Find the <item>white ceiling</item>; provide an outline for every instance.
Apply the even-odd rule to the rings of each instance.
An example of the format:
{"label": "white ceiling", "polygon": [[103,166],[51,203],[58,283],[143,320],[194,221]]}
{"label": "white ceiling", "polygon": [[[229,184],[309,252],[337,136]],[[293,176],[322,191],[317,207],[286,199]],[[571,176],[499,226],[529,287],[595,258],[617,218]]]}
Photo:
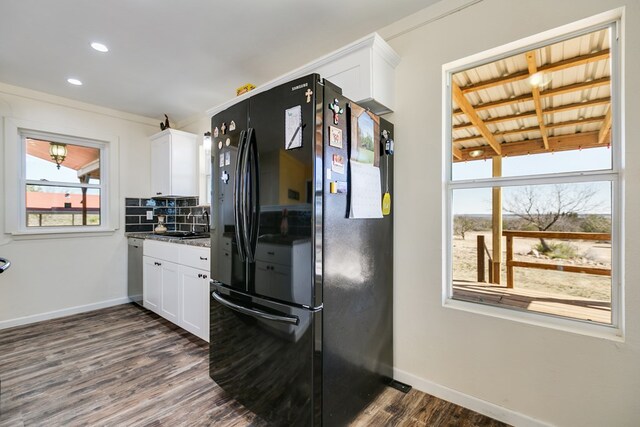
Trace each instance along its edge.
{"label": "white ceiling", "polygon": [[[158,119],[166,112],[173,122],[196,115],[233,97],[237,87],[247,83],[259,85],[347,44],[401,18],[437,2],[439,0],[229,0],[225,1],[205,0],[0,0],[0,82],[23,87]],[[99,41],[109,46],[110,52],[102,54],[90,48],[91,41]],[[85,83],[80,87],[72,86],[65,80],[74,76]]]}

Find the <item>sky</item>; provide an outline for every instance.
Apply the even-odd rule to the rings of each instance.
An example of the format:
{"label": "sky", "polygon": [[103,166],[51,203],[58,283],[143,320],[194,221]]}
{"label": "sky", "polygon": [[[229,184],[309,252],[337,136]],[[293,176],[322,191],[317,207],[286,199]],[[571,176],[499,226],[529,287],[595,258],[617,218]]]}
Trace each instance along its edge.
{"label": "sky", "polygon": [[[606,170],[611,168],[611,150],[607,147],[589,149],[503,158],[503,176],[507,177],[593,170]],[[474,189],[472,190],[455,190],[453,198],[453,215],[468,214],[491,214],[491,189]],[[453,164],[452,175],[454,181],[487,178],[491,178],[491,160],[478,160],[467,162],[458,162]],[[592,208],[590,213],[599,213],[608,214],[611,210],[611,186],[609,182],[598,182],[587,184],[570,184],[575,190],[584,189],[586,185],[598,192],[593,200],[597,208]],[[509,199],[520,187],[503,189],[503,202]],[[546,191],[550,193],[555,191],[554,186],[544,186]]]}
{"label": "sky", "polygon": [[[26,155],[26,180],[46,180],[52,182],[79,183],[77,171],[73,169],[65,167],[63,161],[59,170],[53,162],[47,161],[34,156]],[[51,187],[51,191],[56,192],[77,193],[81,193],[81,188],[70,188],[66,187],[62,189],[59,187]],[[96,180],[92,179],[90,183],[98,183]],[[47,187],[42,187],[42,191],[47,191]]]}

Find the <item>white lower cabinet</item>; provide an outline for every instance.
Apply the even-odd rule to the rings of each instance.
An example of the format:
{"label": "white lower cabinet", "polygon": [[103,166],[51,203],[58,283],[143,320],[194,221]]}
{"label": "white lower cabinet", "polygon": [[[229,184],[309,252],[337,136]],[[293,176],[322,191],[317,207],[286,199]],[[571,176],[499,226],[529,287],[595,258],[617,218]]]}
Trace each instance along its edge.
{"label": "white lower cabinet", "polygon": [[159,314],[168,320],[176,324],[179,324],[181,304],[180,303],[180,278],[179,265],[177,264],[166,261],[161,261],[162,277],[161,285],[160,312]]}
{"label": "white lower cabinet", "polygon": [[201,270],[186,266],[180,266],[181,312],[180,325],[185,329],[197,336],[208,341],[209,339],[209,274],[206,270]]}
{"label": "white lower cabinet", "polygon": [[[143,294],[143,299],[145,307],[184,329],[209,342],[209,271],[202,269],[204,260],[209,260],[210,249],[177,244],[147,240],[144,245]],[[177,260],[181,263],[172,262],[167,259]]]}
{"label": "white lower cabinet", "polygon": [[159,314],[160,308],[160,300],[162,280],[162,272],[159,260],[144,255],[143,260],[143,303],[144,307]]}

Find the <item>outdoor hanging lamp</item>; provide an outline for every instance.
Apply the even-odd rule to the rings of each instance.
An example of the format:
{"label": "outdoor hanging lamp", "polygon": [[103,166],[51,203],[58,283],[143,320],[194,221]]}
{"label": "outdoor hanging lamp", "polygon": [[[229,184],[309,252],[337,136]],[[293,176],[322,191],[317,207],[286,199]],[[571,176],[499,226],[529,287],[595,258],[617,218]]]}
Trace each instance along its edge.
{"label": "outdoor hanging lamp", "polygon": [[52,159],[56,164],[58,169],[60,169],[60,165],[66,159],[67,151],[66,144],[50,142],[49,152]]}

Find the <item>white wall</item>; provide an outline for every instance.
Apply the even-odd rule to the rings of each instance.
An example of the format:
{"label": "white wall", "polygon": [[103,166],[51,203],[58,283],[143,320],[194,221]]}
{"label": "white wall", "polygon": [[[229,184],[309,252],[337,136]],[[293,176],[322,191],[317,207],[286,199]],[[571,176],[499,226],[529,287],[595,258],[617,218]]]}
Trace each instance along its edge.
{"label": "white wall", "polygon": [[[485,0],[468,8],[417,28],[418,15],[380,31],[402,58],[396,73],[397,109],[391,120],[396,124],[395,213],[395,326],[395,363],[399,377],[431,392],[486,409],[496,405],[507,409],[495,414],[525,424],[525,418],[509,418],[509,410],[549,424],[567,426],[640,426],[640,234],[638,214],[640,210],[640,78],[640,2],[636,0],[535,0]],[[624,271],[626,288],[625,317],[626,329],[623,343],[442,307],[441,300],[443,275],[442,168],[443,133],[442,124],[442,65],[466,56],[626,5],[624,43],[626,90],[624,103],[626,148],[626,250]]]}
{"label": "white wall", "polygon": [[[119,143],[119,176],[120,188],[115,189],[118,193],[120,228],[112,234],[95,237],[84,237],[25,240],[17,240],[5,233],[4,178],[4,158],[0,159],[0,227],[0,256],[8,258],[13,262],[12,267],[0,276],[0,328],[40,319],[49,312],[68,313],[75,307],[87,309],[126,301],[126,240],[124,236],[124,197],[146,197],[149,193],[149,136],[159,131],[156,121],[0,83],[0,117],[7,117],[34,122],[45,126],[49,124],[64,124],[64,128],[83,130],[117,136]],[[4,153],[4,132],[0,132],[0,153]]]}
{"label": "white wall", "polygon": [[210,117],[204,113],[190,118],[176,124],[177,128],[183,131],[192,133],[197,135],[198,153],[198,178],[199,196],[200,204],[205,204],[206,198],[205,165],[205,162],[210,162],[209,154],[205,154],[202,147],[204,133],[211,130],[211,124]]}

